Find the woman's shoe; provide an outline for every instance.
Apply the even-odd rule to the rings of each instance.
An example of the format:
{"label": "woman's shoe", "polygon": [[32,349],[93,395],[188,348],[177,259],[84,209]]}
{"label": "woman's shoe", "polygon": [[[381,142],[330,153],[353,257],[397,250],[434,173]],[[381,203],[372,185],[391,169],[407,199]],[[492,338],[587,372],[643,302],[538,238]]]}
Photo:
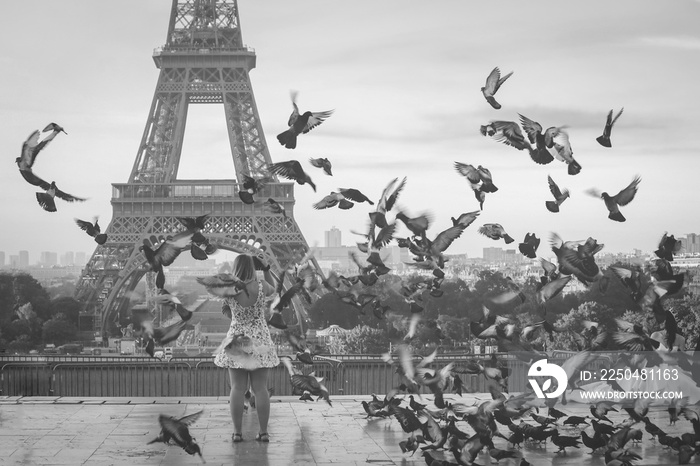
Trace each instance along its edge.
{"label": "woman's shoe", "polygon": [[267,443],[269,442],[269,438],[268,433],[264,432],[266,433],[259,433],[255,438],[255,440],[262,442]]}
{"label": "woman's shoe", "polygon": [[243,441],[242,434],[238,433],[234,433],[232,437],[233,444],[234,443],[239,443]]}

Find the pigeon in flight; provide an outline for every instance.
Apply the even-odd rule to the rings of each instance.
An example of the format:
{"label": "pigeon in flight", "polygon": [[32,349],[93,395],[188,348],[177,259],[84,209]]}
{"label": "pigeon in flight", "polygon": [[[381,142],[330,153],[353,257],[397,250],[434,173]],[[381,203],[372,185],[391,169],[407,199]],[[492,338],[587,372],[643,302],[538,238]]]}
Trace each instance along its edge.
{"label": "pigeon in flight", "polygon": [[101,232],[100,227],[98,223],[98,217],[94,217],[94,224],[86,221],[82,220],[76,218],[75,221],[78,226],[90,236],[93,237],[98,244],[101,245],[105,244],[107,239],[107,235]]}
{"label": "pigeon in flight", "polygon": [[52,131],[53,132],[41,141],[39,141],[40,133],[38,130],[32,132],[25,142],[23,143],[20,157],[16,157],[16,162],[22,175],[26,181],[35,186],[40,186],[43,181],[32,173],[32,168],[38,154],[49,142],[55,138],[58,133],[64,132],[63,128],[54,123],[51,123],[44,128],[42,132]]}
{"label": "pigeon in flight", "polygon": [[637,175],[632,182],[625,188],[612,197],[606,192],[601,193],[595,188],[585,191],[590,195],[594,197],[602,197],[609,212],[608,218],[615,221],[624,222],[626,219],[619,210],[619,206],[624,206],[630,203],[634,198],[637,192],[639,183],[641,182],[641,178]]}
{"label": "pigeon in flight", "polygon": [[58,189],[54,181],[53,180],[50,184],[36,177],[41,182],[40,187],[45,189],[46,193],[36,193],[36,197],[39,204],[45,211],[52,212],[56,212],[56,207],[54,198],[57,197],[68,202],[73,202],[77,201],[82,202],[88,199],[84,198],[80,198],[64,192]]}
{"label": "pigeon in flight", "polygon": [[313,208],[318,210],[338,206],[339,209],[344,210],[350,209],[354,206],[353,202],[347,200],[343,194],[336,192],[332,192],[326,196],[317,203],[313,204]]}
{"label": "pigeon in flight", "polygon": [[548,174],[548,182],[550,191],[554,197],[556,201],[545,201],[546,206],[549,211],[554,213],[559,212],[559,207],[570,195],[569,191],[564,188],[563,192]]}
{"label": "pigeon in flight", "polygon": [[32,133],[23,144],[21,154],[16,160],[20,173],[27,182],[33,185],[44,189],[47,193],[36,193],[37,200],[40,206],[45,210],[51,212],[55,212],[56,208],[54,200],[56,196],[68,202],[85,201],[86,199],[77,197],[62,191],[56,187],[55,182],[48,183],[33,173],[32,169],[38,154],[49,142],[55,138],[58,133],[65,132],[62,127],[55,123],[51,123],[44,128],[42,132],[52,131],[52,133],[41,141],[39,142],[40,132],[37,130]]}
{"label": "pigeon in flight", "polygon": [[268,208],[271,212],[277,214],[282,214],[286,219],[286,210],[283,205],[271,198],[268,198],[268,199],[263,205]]}
{"label": "pigeon in flight", "polygon": [[519,244],[519,251],[527,257],[532,259],[536,258],[536,252],[538,247],[540,243],[540,239],[536,237],[534,233],[526,233],[525,237],[523,242]]}
{"label": "pigeon in flight", "polygon": [[353,188],[339,188],[338,190],[340,194],[342,194],[345,198],[353,201],[359,203],[366,202],[370,204],[370,205],[374,205],[374,202],[370,200],[367,196],[358,190]]}
{"label": "pigeon in flight", "polygon": [[452,217],[451,219],[453,224],[453,226],[460,225],[467,227],[472,224],[481,213],[478,211],[472,211],[474,212],[463,213],[457,218]]}
{"label": "pigeon in flight", "polygon": [[608,148],[612,147],[610,139],[612,128],[615,123],[624,111],[624,107],[613,117],[613,110],[611,109],[608,114],[605,126],[602,135],[597,138],[596,137],[596,141],[603,146]]}
{"label": "pigeon in flight", "polygon": [[504,229],[500,224],[492,223],[488,223],[480,227],[478,231],[483,235],[495,240],[503,238],[507,245],[515,241],[514,239],[507,234]]}
{"label": "pigeon in flight", "polygon": [[198,420],[203,411],[199,412],[179,418],[163,415],[159,415],[159,423],[161,427],[161,431],[157,437],[147,444],[159,442],[168,443],[171,439],[186,452],[191,455],[198,454],[204,462],[200,448],[189,432],[188,426]]}
{"label": "pigeon in flight", "polygon": [[547,144],[545,140],[545,134],[542,133],[543,129],[539,123],[524,116],[519,113],[520,120],[524,130],[528,137],[530,143],[535,144],[535,148],[530,150],[530,156],[536,163],[544,165],[550,163],[554,158],[547,149]]}
{"label": "pigeon in flight", "polygon": [[268,183],[273,181],[273,179],[269,177],[265,177],[257,179],[247,175],[243,175],[243,181],[242,186],[238,193],[241,200],[246,204],[252,204],[255,202],[253,196],[263,189]]}
{"label": "pigeon in flight", "polygon": [[268,168],[269,172],[295,181],[300,185],[309,184],[316,193],[316,187],[311,178],[303,169],[300,163],[294,159],[289,161],[281,162],[271,164]]}
{"label": "pigeon in flight", "polygon": [[160,244],[156,250],[153,250],[147,240],[144,240],[144,244],[139,247],[150,267],[150,270],[156,273],[156,284],[157,288],[162,289],[165,284],[165,279],[163,267],[171,265],[183,250],[191,246],[192,240],[194,233],[184,231],[168,238]]}
{"label": "pigeon in flight", "polygon": [[480,126],[480,131],[483,136],[488,136],[497,141],[510,146],[514,147],[519,150],[526,150],[531,151],[532,147],[526,139],[517,123],[508,121],[491,121],[489,124]]}
{"label": "pigeon in flight", "polygon": [[680,240],[676,240],[674,235],[669,235],[665,232],[659,243],[658,249],[654,252],[659,258],[664,259],[668,261],[673,261],[673,254],[678,253],[682,248],[682,244]]}
{"label": "pigeon in flight", "polygon": [[300,115],[296,102],[296,98],[297,92],[292,92],[291,95],[293,107],[293,111],[290,116],[288,122],[289,129],[277,135],[277,138],[280,144],[290,149],[296,148],[297,140],[297,136],[303,133],[307,133],[312,129],[320,124],[333,113],[333,110],[318,112],[312,112],[308,111]]}
{"label": "pigeon in flight", "polygon": [[332,165],[330,161],[326,158],[310,158],[309,160],[312,166],[319,168],[322,168],[327,175],[332,176]]}
{"label": "pigeon in flight", "polygon": [[565,126],[549,128],[545,133],[545,140],[546,146],[549,151],[554,157],[568,165],[568,175],[577,175],[581,170],[581,166],[573,157],[573,151],[569,139],[568,133],[564,130]]}
{"label": "pigeon in flight", "polygon": [[496,192],[498,189],[493,183],[492,177],[489,170],[481,166],[476,168],[471,165],[458,162],[455,162],[454,166],[458,173],[465,177],[469,183],[474,193],[476,198],[479,202],[482,209],[486,193]]}
{"label": "pigeon in flight", "polygon": [[502,78],[498,67],[495,67],[488,76],[486,80],[485,86],[481,88],[481,90],[488,103],[495,109],[500,109],[501,105],[495,100],[494,96],[501,86],[514,72],[510,72]]}

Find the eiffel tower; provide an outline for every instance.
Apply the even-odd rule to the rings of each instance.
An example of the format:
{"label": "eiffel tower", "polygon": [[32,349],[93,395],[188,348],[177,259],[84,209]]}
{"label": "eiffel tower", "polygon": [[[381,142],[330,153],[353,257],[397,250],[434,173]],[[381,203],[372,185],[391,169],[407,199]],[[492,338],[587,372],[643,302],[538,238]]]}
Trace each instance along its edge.
{"label": "eiffel tower", "polygon": [[[273,198],[285,207],[287,215],[269,213],[260,205],[242,203],[237,194],[244,175],[256,177],[270,176],[265,168],[271,161],[254,98],[249,73],[256,65],[256,52],[242,43],[237,0],[173,0],[166,44],[154,51],[153,59],[160,72],[147,122],[128,182],[112,185],[113,218],[106,230],[108,241],[96,249],[83,271],[74,295],[85,303],[84,315],[94,315],[95,328],[104,337],[116,329],[109,324],[128,309],[130,294],[146,273],[147,290],[154,290],[153,276],[139,248],[145,242],[155,245],[184,228],[175,217],[193,217],[209,214],[203,234],[218,248],[258,256],[269,263],[273,272],[285,269],[308,250],[308,246],[293,216],[294,183],[280,183],[276,177],[256,196],[261,199]],[[177,176],[188,110],[191,104],[219,104],[224,106],[227,131],[236,174],[236,180],[179,180]],[[298,318],[301,304],[295,299],[294,306]]]}

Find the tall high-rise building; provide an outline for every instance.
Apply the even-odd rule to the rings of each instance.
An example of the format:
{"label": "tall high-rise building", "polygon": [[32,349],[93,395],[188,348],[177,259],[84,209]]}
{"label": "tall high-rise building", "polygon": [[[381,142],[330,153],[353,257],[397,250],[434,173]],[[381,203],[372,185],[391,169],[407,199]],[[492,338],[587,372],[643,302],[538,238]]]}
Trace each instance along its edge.
{"label": "tall high-rise building", "polygon": [[29,266],[29,255],[28,251],[24,250],[20,251],[19,252],[19,259],[18,268],[28,268]]}
{"label": "tall high-rise building", "polygon": [[0,267],[4,267],[5,263],[5,253],[1,251],[0,252]]}
{"label": "tall high-rise building", "polygon": [[330,230],[325,232],[325,247],[341,247],[341,231],[334,226]]}
{"label": "tall high-rise building", "polygon": [[505,259],[505,253],[503,249],[499,247],[488,247],[483,249],[483,258],[485,262],[503,262]]}
{"label": "tall high-rise building", "polygon": [[76,252],[74,265],[80,266],[84,266],[87,262],[86,257],[86,253],[84,252]]}
{"label": "tall high-rise building", "polygon": [[53,252],[43,251],[40,256],[40,265],[43,267],[52,267],[58,264],[57,253]]}
{"label": "tall high-rise building", "polygon": [[685,244],[683,245],[685,250],[684,252],[687,254],[696,254],[700,253],[700,235],[692,233],[687,234]]}
{"label": "tall high-rise building", "polygon": [[75,263],[74,256],[74,252],[72,251],[67,251],[66,253],[61,256],[60,262],[62,266],[73,266]]}

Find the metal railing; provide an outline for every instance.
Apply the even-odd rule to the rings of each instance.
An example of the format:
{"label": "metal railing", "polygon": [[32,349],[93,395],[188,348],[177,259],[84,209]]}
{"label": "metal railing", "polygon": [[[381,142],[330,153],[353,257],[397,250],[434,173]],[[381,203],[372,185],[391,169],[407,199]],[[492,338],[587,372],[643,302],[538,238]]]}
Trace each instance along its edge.
{"label": "metal railing", "polygon": [[[0,368],[0,395],[9,396],[134,397],[146,396],[163,397],[190,396],[227,396],[230,390],[229,373],[215,365],[211,356],[175,357],[166,362],[149,358],[131,357],[125,358],[90,356],[83,357],[67,356],[50,357],[27,357],[22,361],[5,362]],[[402,381],[396,371],[397,365],[385,363],[378,355],[363,355],[363,360],[351,354],[332,361],[316,359],[310,367],[295,360],[294,365],[305,374],[313,372],[324,379],[323,383],[332,395],[367,395],[373,393],[382,394],[399,385]],[[483,375],[470,375],[461,370],[460,365],[468,359],[487,360],[491,355],[439,355],[427,368],[436,371],[451,361],[455,363],[454,371],[460,374],[466,392],[488,392],[488,383]],[[506,362],[511,372],[509,387],[513,392],[525,390],[527,382],[527,364],[508,354],[497,354],[499,360]],[[268,384],[278,396],[293,395],[287,370],[282,364],[270,370]],[[611,366],[612,357],[601,355],[591,366],[593,370]],[[569,357],[568,353],[558,352],[550,356],[550,362],[561,363]],[[421,393],[429,393],[424,387]]]}
{"label": "metal railing", "polygon": [[168,54],[186,54],[199,53],[203,54],[218,53],[216,54],[227,53],[237,54],[244,53],[255,53],[255,49],[246,45],[235,47],[221,45],[217,46],[213,45],[187,46],[171,45],[160,46],[153,49],[153,56],[155,57]]}
{"label": "metal railing", "polygon": [[67,396],[110,397],[133,396],[137,397],[150,396],[162,397],[177,396],[192,396],[191,389],[192,370],[190,364],[172,361],[168,363],[155,362],[143,363],[67,363],[55,365],[52,370],[50,395],[57,396]]}
{"label": "metal railing", "polygon": [[[219,199],[232,200],[236,202],[241,202],[238,197],[238,192],[242,187],[234,180],[218,180],[196,181],[177,180],[171,183],[112,183],[112,195],[113,199],[199,199]],[[293,183],[286,182],[282,183],[269,183],[256,194],[257,198],[264,199],[271,197],[281,202],[287,199],[292,199]]]}

